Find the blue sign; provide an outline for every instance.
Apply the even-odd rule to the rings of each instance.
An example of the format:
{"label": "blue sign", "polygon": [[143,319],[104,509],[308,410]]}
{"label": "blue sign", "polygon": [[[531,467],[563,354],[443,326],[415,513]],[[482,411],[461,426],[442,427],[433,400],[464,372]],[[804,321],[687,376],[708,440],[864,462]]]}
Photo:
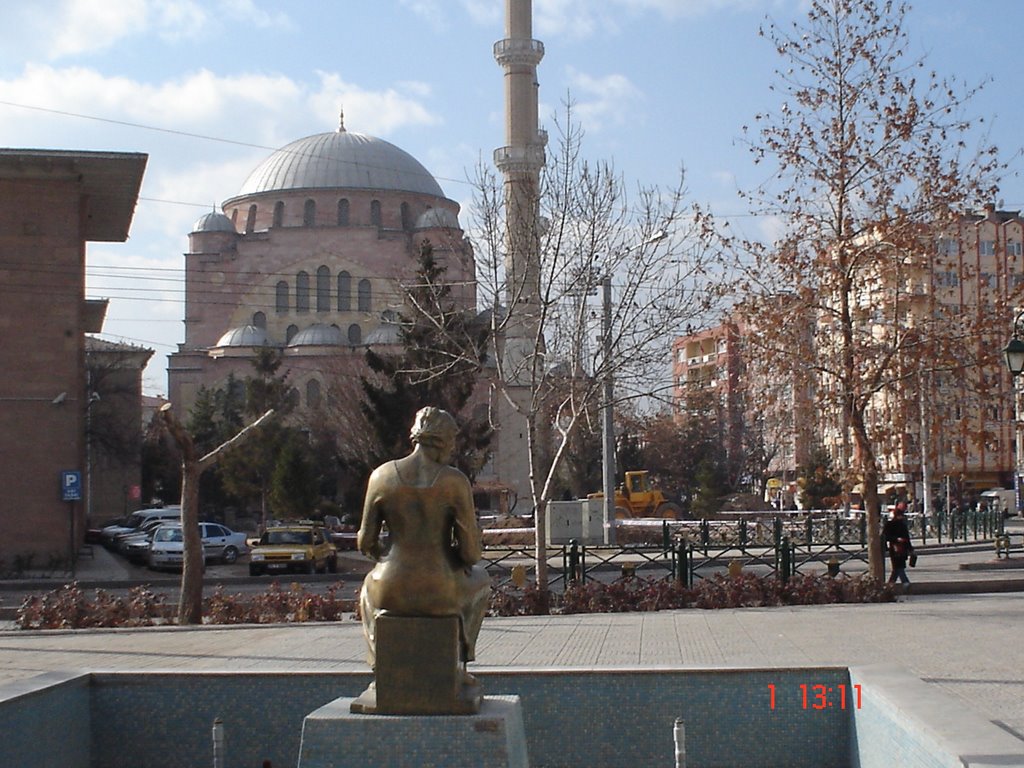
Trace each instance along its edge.
{"label": "blue sign", "polygon": [[82,499],[82,480],[80,471],[62,471],[61,476],[61,501],[77,501]]}

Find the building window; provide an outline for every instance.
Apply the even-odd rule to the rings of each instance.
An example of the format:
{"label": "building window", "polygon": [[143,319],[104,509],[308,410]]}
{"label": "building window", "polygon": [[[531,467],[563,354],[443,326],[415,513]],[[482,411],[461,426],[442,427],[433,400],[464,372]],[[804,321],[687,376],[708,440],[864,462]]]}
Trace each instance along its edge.
{"label": "building window", "polygon": [[371,203],[370,214],[371,220],[371,224],[378,227],[382,227],[382,218],[380,201],[374,199]]}
{"label": "building window", "polygon": [[338,290],[337,303],[338,311],[343,312],[351,311],[351,276],[347,271],[343,271],[338,274],[337,281]]}
{"label": "building window", "polygon": [[402,228],[407,231],[412,229],[412,224],[410,207],[407,202],[403,202],[400,207]]}
{"label": "building window", "polygon": [[287,282],[282,280],[276,284],[276,313],[283,314],[289,312],[289,286]]}
{"label": "building window", "polygon": [[314,408],[318,407],[321,402],[321,386],[319,381],[315,379],[312,379],[307,382],[306,389],[306,399],[307,407]]}
{"label": "building window", "polygon": [[361,344],[361,327],[357,324],[351,324],[348,329],[347,334],[349,343],[352,345],[356,345]]}
{"label": "building window", "polygon": [[340,226],[349,226],[349,201],[346,199],[342,199],[338,201],[337,218],[337,224]]}
{"label": "building window", "polygon": [[317,269],[316,280],[316,312],[330,312],[330,276],[328,267],[322,265]]}
{"label": "building window", "polygon": [[357,308],[359,312],[371,312],[371,282],[367,279],[361,279],[358,285],[358,304]]}
{"label": "building window", "polygon": [[985,256],[995,256],[995,240],[982,240],[979,244],[980,255]]}
{"label": "building window", "polygon": [[315,226],[316,218],[316,205],[315,201],[311,199],[307,199],[304,205],[303,222],[304,226],[309,227]]}
{"label": "building window", "polygon": [[295,306],[296,312],[302,313],[309,312],[310,308],[310,281],[308,273],[301,271],[296,276],[295,301]]}
{"label": "building window", "polygon": [[938,252],[940,255],[951,256],[956,256],[959,252],[958,243],[955,239],[947,238],[940,238],[938,242]]}
{"label": "building window", "polygon": [[1007,254],[1011,256],[1022,256],[1022,244],[1020,241],[1012,240],[1008,240],[1006,246]]}
{"label": "building window", "polygon": [[255,312],[252,318],[252,324],[257,328],[264,330],[266,330],[266,317],[265,313],[261,312]]}
{"label": "building window", "polygon": [[295,336],[296,336],[298,332],[298,327],[293,324],[288,326],[286,330],[286,343],[290,343]]}
{"label": "building window", "polygon": [[254,232],[257,210],[257,206],[254,204],[249,206],[247,217],[245,231],[246,233],[250,233]]}
{"label": "building window", "polygon": [[959,284],[959,278],[957,272],[953,271],[940,271],[935,273],[935,283],[937,286],[950,288],[955,287]]}
{"label": "building window", "polygon": [[273,211],[273,221],[272,226],[275,227],[283,227],[284,207],[284,201],[279,201],[275,203]]}
{"label": "building window", "polygon": [[996,281],[996,277],[993,273],[981,272],[979,275],[979,286],[982,287],[991,288],[995,287]]}

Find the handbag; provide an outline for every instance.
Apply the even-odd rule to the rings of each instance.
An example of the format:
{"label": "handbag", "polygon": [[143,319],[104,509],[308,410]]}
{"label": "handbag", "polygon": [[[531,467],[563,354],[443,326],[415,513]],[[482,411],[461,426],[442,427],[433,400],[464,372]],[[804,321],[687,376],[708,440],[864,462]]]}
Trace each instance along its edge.
{"label": "handbag", "polygon": [[911,568],[916,567],[917,559],[917,553],[911,553],[908,560],[908,563]]}

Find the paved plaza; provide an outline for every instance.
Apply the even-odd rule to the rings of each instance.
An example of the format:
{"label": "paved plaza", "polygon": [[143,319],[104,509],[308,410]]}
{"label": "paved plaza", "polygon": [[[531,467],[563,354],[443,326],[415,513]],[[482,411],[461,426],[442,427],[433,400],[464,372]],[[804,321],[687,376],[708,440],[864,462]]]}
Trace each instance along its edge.
{"label": "paved plaza", "polygon": [[[913,574],[916,589],[896,603],[557,616],[486,619],[479,640],[477,670],[565,668],[588,669],[842,666],[888,663],[898,665],[1019,738],[1024,739],[1024,591],[1024,552],[1018,547],[1010,559],[997,561],[986,546],[924,552]],[[336,623],[259,626],[46,631],[0,630],[0,684],[22,680],[49,671],[210,670],[251,671],[366,671],[361,625],[351,619]],[[102,551],[91,564],[84,563],[80,579],[116,583],[121,563]],[[359,563],[351,560],[341,578],[354,583],[359,580]],[[3,586],[0,595],[9,606],[11,585]]]}

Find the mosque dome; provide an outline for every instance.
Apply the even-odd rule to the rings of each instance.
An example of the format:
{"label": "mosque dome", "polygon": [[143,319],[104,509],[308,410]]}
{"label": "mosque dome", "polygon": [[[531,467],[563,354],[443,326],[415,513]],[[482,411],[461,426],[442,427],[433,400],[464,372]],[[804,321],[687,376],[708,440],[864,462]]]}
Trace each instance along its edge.
{"label": "mosque dome", "polygon": [[324,188],[331,189],[341,188],[398,191],[427,194],[444,198],[444,193],[434,177],[411,155],[387,141],[363,134],[348,132],[342,126],[338,131],[318,134],[297,140],[274,152],[254,170],[243,184],[236,197],[241,197],[275,191]]}
{"label": "mosque dome", "polygon": [[387,346],[398,345],[400,342],[400,330],[398,324],[393,322],[385,322],[368,333],[362,343],[366,346]]}
{"label": "mosque dome", "polygon": [[207,232],[227,232],[236,233],[235,228],[230,219],[222,213],[214,211],[206,214],[197,219],[192,228],[192,233]]}
{"label": "mosque dome", "polygon": [[270,346],[270,341],[265,330],[254,325],[246,325],[229,330],[223,334],[214,347],[247,347]]}
{"label": "mosque dome", "polygon": [[339,346],[345,343],[342,332],[337,326],[324,324],[314,324],[296,334],[288,344],[289,347],[310,346]]}
{"label": "mosque dome", "polygon": [[454,213],[447,209],[441,208],[430,208],[419,216],[415,224],[415,229],[447,228],[456,229],[460,228],[458,218]]}

